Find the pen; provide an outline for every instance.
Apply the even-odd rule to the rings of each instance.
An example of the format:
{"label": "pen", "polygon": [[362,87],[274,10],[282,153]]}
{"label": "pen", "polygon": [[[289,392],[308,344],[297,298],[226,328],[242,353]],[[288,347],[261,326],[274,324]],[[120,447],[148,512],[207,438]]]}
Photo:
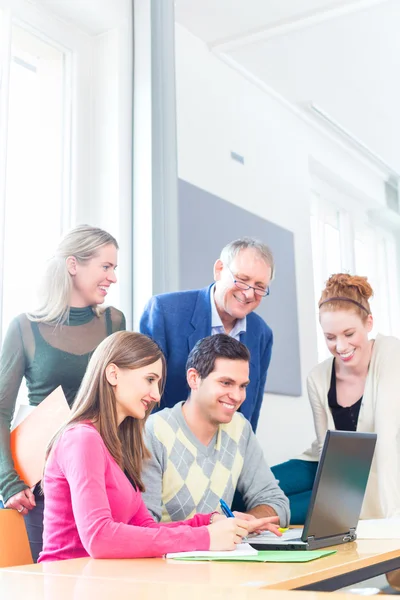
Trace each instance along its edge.
{"label": "pen", "polygon": [[[227,505],[223,499],[220,499],[220,503],[221,509],[225,516],[229,518],[235,518],[235,516],[232,512],[228,505]],[[242,538],[242,542],[246,542],[248,538],[247,539],[247,536]]]}
{"label": "pen", "polygon": [[220,503],[221,509],[225,516],[229,518],[234,518],[234,515],[228,506],[223,499],[220,499]]}

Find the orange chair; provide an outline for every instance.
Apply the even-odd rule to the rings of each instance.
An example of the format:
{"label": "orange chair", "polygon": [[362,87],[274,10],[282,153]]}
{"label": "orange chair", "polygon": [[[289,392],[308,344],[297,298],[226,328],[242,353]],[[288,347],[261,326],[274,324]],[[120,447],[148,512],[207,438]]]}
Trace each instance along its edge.
{"label": "orange chair", "polygon": [[0,509],[0,568],[30,564],[34,563],[33,562],[26,529],[24,519],[16,510],[10,509]]}

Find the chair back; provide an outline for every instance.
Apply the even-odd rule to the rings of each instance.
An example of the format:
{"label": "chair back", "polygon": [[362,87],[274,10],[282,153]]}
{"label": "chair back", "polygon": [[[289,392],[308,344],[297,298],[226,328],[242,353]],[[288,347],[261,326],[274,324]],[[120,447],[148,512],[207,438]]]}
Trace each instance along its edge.
{"label": "chair back", "polygon": [[13,509],[0,509],[0,568],[24,565],[33,563],[28,537],[23,516]]}

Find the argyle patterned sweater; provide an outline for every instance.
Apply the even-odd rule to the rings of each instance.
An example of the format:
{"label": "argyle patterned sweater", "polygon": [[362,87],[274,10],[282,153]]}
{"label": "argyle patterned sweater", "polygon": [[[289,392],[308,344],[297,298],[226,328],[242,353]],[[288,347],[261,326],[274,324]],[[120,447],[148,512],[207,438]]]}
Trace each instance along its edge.
{"label": "argyle patterned sweater", "polygon": [[146,505],[157,521],[174,521],[187,519],[198,513],[207,513],[219,510],[219,501],[222,497],[230,507],[236,488],[242,495],[247,511],[261,504],[266,504],[274,508],[280,518],[280,526],[286,526],[289,522],[290,517],[288,500],[279,486],[264,458],[262,450],[249,422],[239,413],[235,413],[230,423],[220,425],[215,435],[208,446],[204,446],[191,431],[184,418],[181,401],[172,408],[167,408],[151,416],[147,421],[145,436],[146,444],[152,456],[144,465],[143,480],[147,491],[142,495]]}

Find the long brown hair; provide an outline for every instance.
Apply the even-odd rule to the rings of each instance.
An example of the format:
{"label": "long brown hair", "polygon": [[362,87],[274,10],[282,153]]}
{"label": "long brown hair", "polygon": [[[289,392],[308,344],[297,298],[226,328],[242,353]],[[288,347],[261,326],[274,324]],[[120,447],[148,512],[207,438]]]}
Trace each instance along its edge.
{"label": "long brown hair", "polygon": [[74,424],[84,421],[90,421],[95,424],[110,454],[121,468],[142,492],[144,487],[141,477],[143,460],[149,457],[149,453],[144,443],[143,436],[143,431],[146,420],[153,408],[155,403],[150,404],[145,417],[142,421],[128,415],[118,427],[115,392],[113,387],[108,381],[106,375],[106,367],[112,363],[121,369],[137,369],[152,364],[158,360],[162,359],[163,371],[162,378],[159,382],[160,395],[163,392],[166,374],[166,364],[164,356],[158,345],[150,338],[139,333],[124,331],[119,331],[104,339],[94,352],[91,358],[72,408],[70,418],[57,433],[50,442],[47,451],[47,458],[55,443],[65,430]]}
{"label": "long brown hair", "polygon": [[318,304],[320,308],[320,312],[340,310],[352,310],[357,313],[360,318],[365,321],[371,313],[369,298],[373,296],[373,290],[366,277],[347,274],[345,273],[339,273],[331,276],[327,281]]}

